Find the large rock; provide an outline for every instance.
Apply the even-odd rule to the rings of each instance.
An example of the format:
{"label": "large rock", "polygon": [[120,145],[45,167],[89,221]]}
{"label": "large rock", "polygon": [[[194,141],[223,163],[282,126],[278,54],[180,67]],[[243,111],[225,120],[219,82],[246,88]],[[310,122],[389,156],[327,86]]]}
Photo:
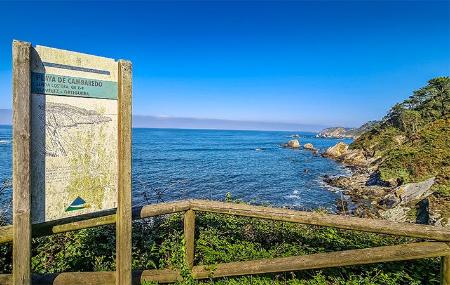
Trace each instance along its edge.
{"label": "large rock", "polygon": [[347,144],[343,142],[339,142],[334,146],[330,147],[325,151],[324,156],[332,158],[339,159],[342,155],[346,154],[349,146]]}
{"label": "large rock", "polygon": [[435,181],[434,177],[418,183],[411,183],[400,186],[396,188],[389,194],[384,197],[381,201],[380,205],[387,209],[383,211],[380,211],[381,216],[389,220],[399,222],[403,222],[407,220],[407,213],[410,211],[411,207],[415,207],[416,204],[430,196],[433,192],[431,188]]}
{"label": "large rock", "polygon": [[300,148],[300,144],[298,140],[296,139],[288,141],[288,143],[284,145],[285,147],[294,148]]}
{"label": "large rock", "polygon": [[364,151],[360,149],[356,149],[352,150],[348,150],[341,158],[341,160],[345,163],[358,166],[363,166],[368,164]]}
{"label": "large rock", "polygon": [[364,166],[368,165],[368,161],[363,150],[359,149],[353,149],[349,150],[349,146],[343,142],[339,142],[334,146],[327,149],[323,155],[323,156],[338,160],[344,163],[351,165],[360,166]]}
{"label": "large rock", "polygon": [[410,204],[415,204],[431,195],[433,192],[431,188],[435,181],[434,177],[426,180],[418,183],[411,183],[399,186],[394,189],[390,194],[386,195],[382,201],[382,205],[388,208],[393,208],[399,206]]}
{"label": "large rock", "polygon": [[417,183],[411,183],[400,186],[395,189],[395,194],[400,200],[400,204],[407,204],[412,202],[416,203],[424,199],[434,192],[430,190],[435,181],[435,176],[424,181]]}
{"label": "large rock", "polygon": [[399,222],[406,222],[408,217],[408,213],[412,209],[408,207],[394,207],[396,208],[389,209],[385,211],[381,211],[380,214],[381,217],[390,221]]}
{"label": "large rock", "polygon": [[303,145],[304,149],[310,150],[314,152],[318,151],[317,150],[313,145],[312,143],[307,143]]}

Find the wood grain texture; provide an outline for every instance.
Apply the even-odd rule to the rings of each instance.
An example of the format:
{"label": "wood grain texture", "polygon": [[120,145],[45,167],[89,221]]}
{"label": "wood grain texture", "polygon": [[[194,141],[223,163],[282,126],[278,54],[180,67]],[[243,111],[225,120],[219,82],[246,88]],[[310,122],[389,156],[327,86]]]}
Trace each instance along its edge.
{"label": "wood grain texture", "polygon": [[4,226],[0,227],[0,244],[4,243],[11,242],[13,238],[13,226],[11,225],[7,225],[9,226]]}
{"label": "wood grain texture", "polygon": [[194,264],[195,236],[195,214],[193,210],[189,210],[185,212],[184,219],[184,230],[185,252],[185,261],[188,268],[192,268]]}
{"label": "wood grain texture", "polygon": [[200,200],[192,200],[191,203],[192,210],[219,213],[258,218],[282,221],[321,226],[333,227],[337,228],[360,231],[411,237],[422,238],[440,241],[450,241],[450,230],[440,227],[425,225],[393,222],[385,220],[361,218],[339,215],[326,214],[313,212],[300,211],[277,208],[220,202]]}
{"label": "wood grain texture", "polygon": [[[72,285],[76,284],[89,285],[116,285],[116,276],[115,272],[65,272],[67,273],[46,274],[42,275],[34,274],[32,276],[32,285]],[[181,275],[178,270],[163,269],[161,270],[149,270],[132,272],[132,284],[137,285],[146,282],[171,283],[182,280]],[[0,285],[12,285],[12,274],[0,274]]]}
{"label": "wood grain texture", "polygon": [[30,139],[31,135],[30,131],[31,95],[31,77],[30,68],[31,44],[17,41],[13,41],[13,145],[13,281],[15,285],[26,285],[31,284],[31,211],[31,191],[30,158]]}
{"label": "wood grain texture", "polygon": [[407,260],[436,257],[450,253],[450,247],[446,243],[440,242],[423,242],[409,244],[343,251],[327,253],[322,253],[303,256],[299,256],[257,260],[251,261],[224,263],[211,266],[194,266],[193,271],[193,275],[195,279],[199,279],[235,276],[265,273],[271,273],[326,268],[375,263]]}
{"label": "wood grain texture", "polygon": [[132,66],[130,61],[119,60],[118,69],[119,80],[118,87],[119,92],[118,97],[118,170],[118,205],[116,215],[116,285],[130,285],[132,280],[131,269],[132,214],[131,201],[131,148],[132,108],[131,104],[132,96]]}
{"label": "wood grain texture", "polygon": [[133,209],[133,216],[136,218],[145,218],[174,213],[186,211],[190,209],[191,205],[189,200],[180,201],[163,203],[147,205],[142,207]]}
{"label": "wood grain texture", "polygon": [[[182,278],[180,272],[176,270],[168,269],[162,269],[160,270],[147,270],[140,272],[134,273],[133,276],[133,284],[141,284],[144,282],[148,282],[169,283],[173,283],[178,281],[182,281]],[[142,283],[138,283],[139,280]]]}
{"label": "wood grain texture", "polygon": [[441,260],[441,285],[450,285],[450,255],[446,255],[448,256],[443,256]]}

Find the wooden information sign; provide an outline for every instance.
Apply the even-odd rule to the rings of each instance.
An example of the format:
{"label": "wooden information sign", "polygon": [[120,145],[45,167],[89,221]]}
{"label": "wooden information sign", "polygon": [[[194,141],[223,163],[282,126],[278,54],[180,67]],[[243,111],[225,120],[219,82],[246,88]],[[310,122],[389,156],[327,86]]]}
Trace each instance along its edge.
{"label": "wooden information sign", "polygon": [[14,235],[13,272],[14,284],[30,284],[30,256],[31,224],[51,221],[109,209],[117,208],[117,284],[129,284],[131,280],[131,94],[131,63],[85,54],[41,46],[32,47],[29,43],[13,41],[13,134],[14,138],[13,165]]}
{"label": "wooden information sign", "polygon": [[31,51],[31,126],[32,222],[42,222],[117,207],[118,141],[118,63],[111,59],[37,46]]}

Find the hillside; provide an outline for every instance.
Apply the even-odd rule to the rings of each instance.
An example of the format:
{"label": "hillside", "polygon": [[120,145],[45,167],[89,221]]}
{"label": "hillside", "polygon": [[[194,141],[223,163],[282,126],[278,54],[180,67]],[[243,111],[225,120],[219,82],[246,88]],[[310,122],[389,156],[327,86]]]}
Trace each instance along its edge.
{"label": "hillside", "polygon": [[388,219],[401,222],[405,221],[437,225],[450,226],[450,77],[439,77],[429,81],[427,85],[414,92],[409,98],[393,106],[384,118],[378,122],[370,124],[366,131],[362,134],[349,145],[341,142],[327,149],[322,155],[339,161],[354,168],[351,176],[324,177],[324,181],[333,186],[341,188],[351,201],[351,209],[342,202],[341,211],[359,216],[365,216]]}
{"label": "hillside", "polygon": [[402,184],[412,182],[418,182],[431,177],[437,177],[435,188],[439,193],[448,196],[450,193],[450,77],[439,77],[429,81],[426,86],[416,91],[407,99],[391,108],[387,115],[377,124],[373,125],[371,129],[363,133],[350,145],[350,149],[363,149],[368,156],[373,158],[372,166],[377,166],[380,177],[383,181],[387,181],[392,184]]}

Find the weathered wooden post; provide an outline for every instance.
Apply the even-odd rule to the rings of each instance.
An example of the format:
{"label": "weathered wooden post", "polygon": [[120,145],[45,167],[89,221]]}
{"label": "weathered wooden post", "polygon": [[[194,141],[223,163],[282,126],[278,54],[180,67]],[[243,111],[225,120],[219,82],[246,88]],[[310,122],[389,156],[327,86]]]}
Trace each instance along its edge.
{"label": "weathered wooden post", "polygon": [[441,259],[441,285],[450,285],[450,256],[443,256]]}
{"label": "weathered wooden post", "polygon": [[118,67],[119,83],[118,112],[119,116],[118,120],[119,124],[119,137],[118,148],[119,152],[118,161],[119,172],[118,193],[118,202],[116,226],[116,285],[131,285],[131,265],[132,261],[131,256],[132,229],[131,196],[131,134],[132,109],[131,105],[132,95],[132,64],[128,61],[120,60]]}
{"label": "weathered wooden post", "polygon": [[194,260],[195,234],[195,212],[191,209],[189,209],[189,210],[185,212],[184,219],[184,230],[185,248],[185,252],[186,264],[191,270],[194,264]]}
{"label": "weathered wooden post", "polygon": [[14,41],[12,55],[13,53],[13,284],[18,285],[27,285],[31,284],[31,186],[30,163],[30,136],[31,80],[30,66],[31,54],[31,44],[26,42]]}

